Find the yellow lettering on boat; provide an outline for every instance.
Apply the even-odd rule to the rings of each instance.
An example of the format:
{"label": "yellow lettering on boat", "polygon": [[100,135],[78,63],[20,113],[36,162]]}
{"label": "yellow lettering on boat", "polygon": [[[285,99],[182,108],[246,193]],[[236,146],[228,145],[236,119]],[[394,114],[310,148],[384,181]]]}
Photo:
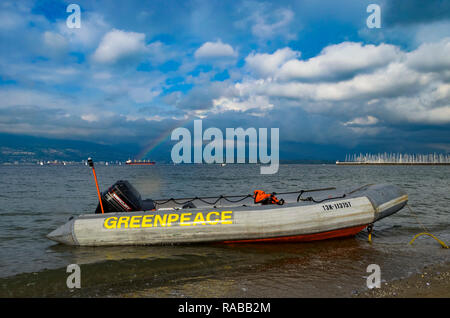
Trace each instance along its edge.
{"label": "yellow lettering on boat", "polygon": [[142,220],[141,227],[143,228],[152,227],[153,225],[153,221],[152,219],[154,215],[145,215]]}
{"label": "yellow lettering on boat", "polygon": [[168,218],[167,225],[167,226],[171,226],[171,224],[179,219],[179,215],[177,214],[170,214]]}
{"label": "yellow lettering on boat", "polygon": [[[220,218],[220,214],[219,213],[214,211],[215,212],[209,212],[206,217],[206,221],[207,219],[208,224],[214,225],[218,223]],[[213,215],[214,215],[218,216],[213,220],[211,220],[211,216]]]}
{"label": "yellow lettering on boat", "polygon": [[128,228],[132,229],[141,228],[160,227],[183,226],[202,225],[233,224],[233,211],[223,211],[219,212],[215,211],[205,212],[189,213],[150,214],[118,217],[114,216],[104,219],[103,227],[107,229],[115,229]]}
{"label": "yellow lettering on boat", "polygon": [[141,227],[140,222],[141,220],[139,219],[143,217],[140,215],[136,215],[138,216],[132,216],[129,225],[130,228],[139,228]]}
{"label": "yellow lettering on boat", "polygon": [[157,227],[158,225],[158,221],[159,223],[162,227],[164,227],[166,226],[167,218],[167,214],[165,214],[162,216],[158,214],[156,215],[155,216],[154,226]]}
{"label": "yellow lettering on boat", "polygon": [[191,213],[182,213],[180,217],[180,226],[188,226],[192,225],[190,218],[190,216],[193,214]]}
{"label": "yellow lettering on boat", "polygon": [[202,212],[198,212],[194,220],[194,225],[198,225],[199,223],[203,225],[206,225],[204,217]]}
{"label": "yellow lettering on boat", "polygon": [[120,217],[117,225],[117,228],[121,228],[121,225],[124,224],[126,229],[127,227],[128,229],[128,222],[130,218],[129,216],[122,216],[124,217]]}
{"label": "yellow lettering on boat", "polygon": [[118,218],[116,217],[110,217],[104,220],[104,227],[108,229],[115,229],[117,225],[117,222]]}
{"label": "yellow lettering on boat", "polygon": [[222,211],[221,218],[221,223],[224,224],[232,224],[232,219],[231,221],[232,215],[232,211]]}

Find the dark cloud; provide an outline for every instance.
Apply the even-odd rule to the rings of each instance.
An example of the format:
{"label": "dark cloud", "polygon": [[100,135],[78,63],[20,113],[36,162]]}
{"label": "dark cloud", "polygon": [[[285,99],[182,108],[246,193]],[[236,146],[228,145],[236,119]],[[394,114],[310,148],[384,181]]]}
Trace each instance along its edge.
{"label": "dark cloud", "polygon": [[387,0],[382,7],[382,18],[383,24],[387,26],[404,25],[435,22],[450,19],[450,2],[447,0]]}
{"label": "dark cloud", "polygon": [[213,100],[220,97],[220,96],[227,95],[229,96],[234,94],[234,89],[230,82],[231,81],[225,81],[221,82],[207,82],[202,85],[196,86],[186,93],[187,94],[180,95],[180,100],[176,104],[179,109],[186,110],[210,110],[213,106]]}

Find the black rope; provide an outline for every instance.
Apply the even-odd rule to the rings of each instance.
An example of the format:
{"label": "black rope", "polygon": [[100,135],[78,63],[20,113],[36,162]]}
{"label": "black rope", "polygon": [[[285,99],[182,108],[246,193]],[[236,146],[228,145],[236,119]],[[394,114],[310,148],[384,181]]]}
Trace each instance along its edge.
{"label": "black rope", "polygon": [[[155,204],[163,205],[171,201],[178,205],[184,205],[193,201],[198,200],[209,205],[214,205],[218,202],[223,199],[231,203],[237,203],[242,201],[253,196],[250,194],[246,195],[236,196],[224,196],[222,195],[218,197],[197,197],[191,198],[175,199],[173,198],[161,200],[154,200]],[[241,199],[235,200],[230,200],[229,198],[231,197],[241,197]],[[206,200],[204,199],[208,199],[209,198],[217,198],[216,200],[212,202]],[[187,200],[182,202],[178,200]]]}
{"label": "black rope", "polygon": [[341,198],[345,198],[346,196],[346,194],[344,194],[341,196],[331,197],[320,200],[316,200],[312,197],[311,196],[306,198],[301,198],[301,196],[303,193],[302,191],[297,198],[297,202],[302,201],[310,201],[316,203],[321,203],[325,201]]}
{"label": "black rope", "polygon": [[[209,205],[214,205],[222,199],[231,203],[237,203],[254,196],[251,194],[246,195],[229,195],[227,196],[221,195],[218,197],[203,197],[183,198],[175,199],[175,198],[155,200],[154,201],[156,204],[163,205],[169,202],[173,202],[178,205],[184,205],[193,201],[198,200]],[[315,189],[306,190],[302,190],[287,192],[282,192],[278,193],[274,192],[271,194],[275,195],[279,195],[300,193],[297,199],[297,203],[299,200],[306,201],[312,201],[316,202],[312,197],[305,199],[300,198],[303,193],[308,192],[324,191],[328,190],[332,190],[337,189],[334,187],[327,188]],[[215,201],[211,202],[205,199],[216,199]],[[230,200],[230,198],[241,198],[237,200]],[[180,200],[186,200],[182,202]],[[307,199],[311,198],[311,200]],[[323,201],[318,201],[319,202]]]}

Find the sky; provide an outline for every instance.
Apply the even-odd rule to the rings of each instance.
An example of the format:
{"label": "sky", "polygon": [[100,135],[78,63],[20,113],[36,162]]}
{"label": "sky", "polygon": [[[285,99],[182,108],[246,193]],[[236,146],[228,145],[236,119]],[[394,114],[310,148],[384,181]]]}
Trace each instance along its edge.
{"label": "sky", "polygon": [[[194,119],[203,119],[203,128],[280,128],[280,159],[299,159],[326,156],[328,149],[334,157],[356,152],[450,152],[450,1],[327,0],[283,1],[189,1],[154,0],[150,1],[4,1],[0,1],[0,133],[50,138],[91,141],[105,144],[134,143],[140,150],[136,157],[170,156],[170,132],[177,127],[192,128]],[[80,6],[80,28],[69,28],[66,21],[71,13],[65,11],[71,2]],[[366,21],[371,14],[366,8],[371,4],[380,5],[381,28],[369,28]]]}

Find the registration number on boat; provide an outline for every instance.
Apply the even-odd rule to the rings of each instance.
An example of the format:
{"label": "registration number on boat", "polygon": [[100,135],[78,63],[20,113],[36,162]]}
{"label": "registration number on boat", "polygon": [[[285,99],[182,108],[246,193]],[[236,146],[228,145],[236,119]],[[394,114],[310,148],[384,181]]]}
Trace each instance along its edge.
{"label": "registration number on boat", "polygon": [[323,210],[326,211],[330,211],[344,208],[348,208],[351,207],[351,202],[349,201],[345,201],[347,202],[342,202],[334,203],[330,204],[322,205]]}

